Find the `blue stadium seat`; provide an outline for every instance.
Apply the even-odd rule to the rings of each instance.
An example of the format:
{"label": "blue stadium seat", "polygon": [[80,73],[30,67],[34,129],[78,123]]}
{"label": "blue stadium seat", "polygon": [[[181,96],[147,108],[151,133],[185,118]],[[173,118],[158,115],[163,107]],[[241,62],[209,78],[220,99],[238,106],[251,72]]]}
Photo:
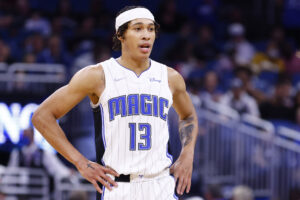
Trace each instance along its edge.
{"label": "blue stadium seat", "polygon": [[262,81],[267,83],[271,85],[274,85],[278,79],[278,72],[266,71],[262,71],[258,76],[258,78]]}
{"label": "blue stadium seat", "polygon": [[300,73],[294,73],[296,74],[292,74],[292,83],[294,86],[298,84],[299,82],[300,84]]}
{"label": "blue stadium seat", "polygon": [[254,41],[256,42],[252,42],[252,43],[257,51],[261,52],[265,52],[267,45],[267,41]]}
{"label": "blue stadium seat", "polygon": [[234,77],[234,75],[233,71],[229,70],[225,70],[218,74],[219,78],[220,76],[220,81],[219,85],[221,86],[221,90],[223,91],[227,91],[229,88],[231,81]]}

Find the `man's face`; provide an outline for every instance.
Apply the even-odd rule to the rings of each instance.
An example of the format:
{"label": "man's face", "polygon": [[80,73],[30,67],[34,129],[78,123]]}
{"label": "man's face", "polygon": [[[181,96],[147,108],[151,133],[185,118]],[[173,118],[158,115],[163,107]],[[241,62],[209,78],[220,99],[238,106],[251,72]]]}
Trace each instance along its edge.
{"label": "man's face", "polygon": [[149,57],[154,43],[155,37],[155,26],[153,21],[148,19],[135,19],[130,22],[126,31],[124,35],[124,38],[119,38],[121,39],[122,47],[122,52],[125,51],[134,57],[148,58]]}

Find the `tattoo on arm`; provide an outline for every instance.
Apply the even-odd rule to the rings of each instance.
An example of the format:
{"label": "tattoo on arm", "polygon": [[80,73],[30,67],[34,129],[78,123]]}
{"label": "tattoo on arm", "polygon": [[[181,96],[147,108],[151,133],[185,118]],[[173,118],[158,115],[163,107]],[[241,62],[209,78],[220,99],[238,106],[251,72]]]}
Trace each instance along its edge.
{"label": "tattoo on arm", "polygon": [[87,168],[95,169],[89,162],[87,165]]}
{"label": "tattoo on arm", "polygon": [[194,124],[192,123],[194,119],[195,118],[191,116],[184,120],[180,121],[179,126],[179,134],[182,146],[183,147],[189,144],[192,140],[192,133],[194,129]]}

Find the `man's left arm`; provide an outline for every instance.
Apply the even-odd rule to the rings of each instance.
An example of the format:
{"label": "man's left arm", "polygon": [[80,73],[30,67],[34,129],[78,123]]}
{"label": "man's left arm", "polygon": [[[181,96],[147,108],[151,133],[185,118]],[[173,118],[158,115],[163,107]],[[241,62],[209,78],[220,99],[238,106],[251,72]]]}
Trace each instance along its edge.
{"label": "man's left arm", "polygon": [[193,166],[194,150],[198,133],[198,121],[196,111],[186,90],[185,82],[180,74],[174,70],[168,67],[168,76],[169,84],[171,91],[173,95],[173,106],[177,113],[179,117],[179,135],[182,147],[181,153],[175,163],[171,167],[171,172],[174,176],[177,183],[177,193],[183,195],[184,191],[189,192],[191,187],[191,181]]}

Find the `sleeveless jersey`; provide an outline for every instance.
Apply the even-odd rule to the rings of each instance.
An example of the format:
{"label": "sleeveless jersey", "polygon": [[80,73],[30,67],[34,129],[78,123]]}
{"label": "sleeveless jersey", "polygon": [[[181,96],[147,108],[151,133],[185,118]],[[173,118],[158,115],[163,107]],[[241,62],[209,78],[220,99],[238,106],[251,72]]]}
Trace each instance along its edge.
{"label": "sleeveless jersey", "polygon": [[103,164],[112,168],[120,174],[152,175],[159,173],[172,164],[172,157],[167,151],[167,144],[169,139],[168,120],[168,111],[172,104],[172,95],[168,83],[167,66],[151,60],[149,68],[137,76],[135,72],[121,65],[113,58],[112,58],[101,63],[104,71],[105,79],[105,88],[100,97],[99,102],[94,106],[91,102],[93,108],[100,106],[102,121],[102,138],[105,150],[102,159]]}

